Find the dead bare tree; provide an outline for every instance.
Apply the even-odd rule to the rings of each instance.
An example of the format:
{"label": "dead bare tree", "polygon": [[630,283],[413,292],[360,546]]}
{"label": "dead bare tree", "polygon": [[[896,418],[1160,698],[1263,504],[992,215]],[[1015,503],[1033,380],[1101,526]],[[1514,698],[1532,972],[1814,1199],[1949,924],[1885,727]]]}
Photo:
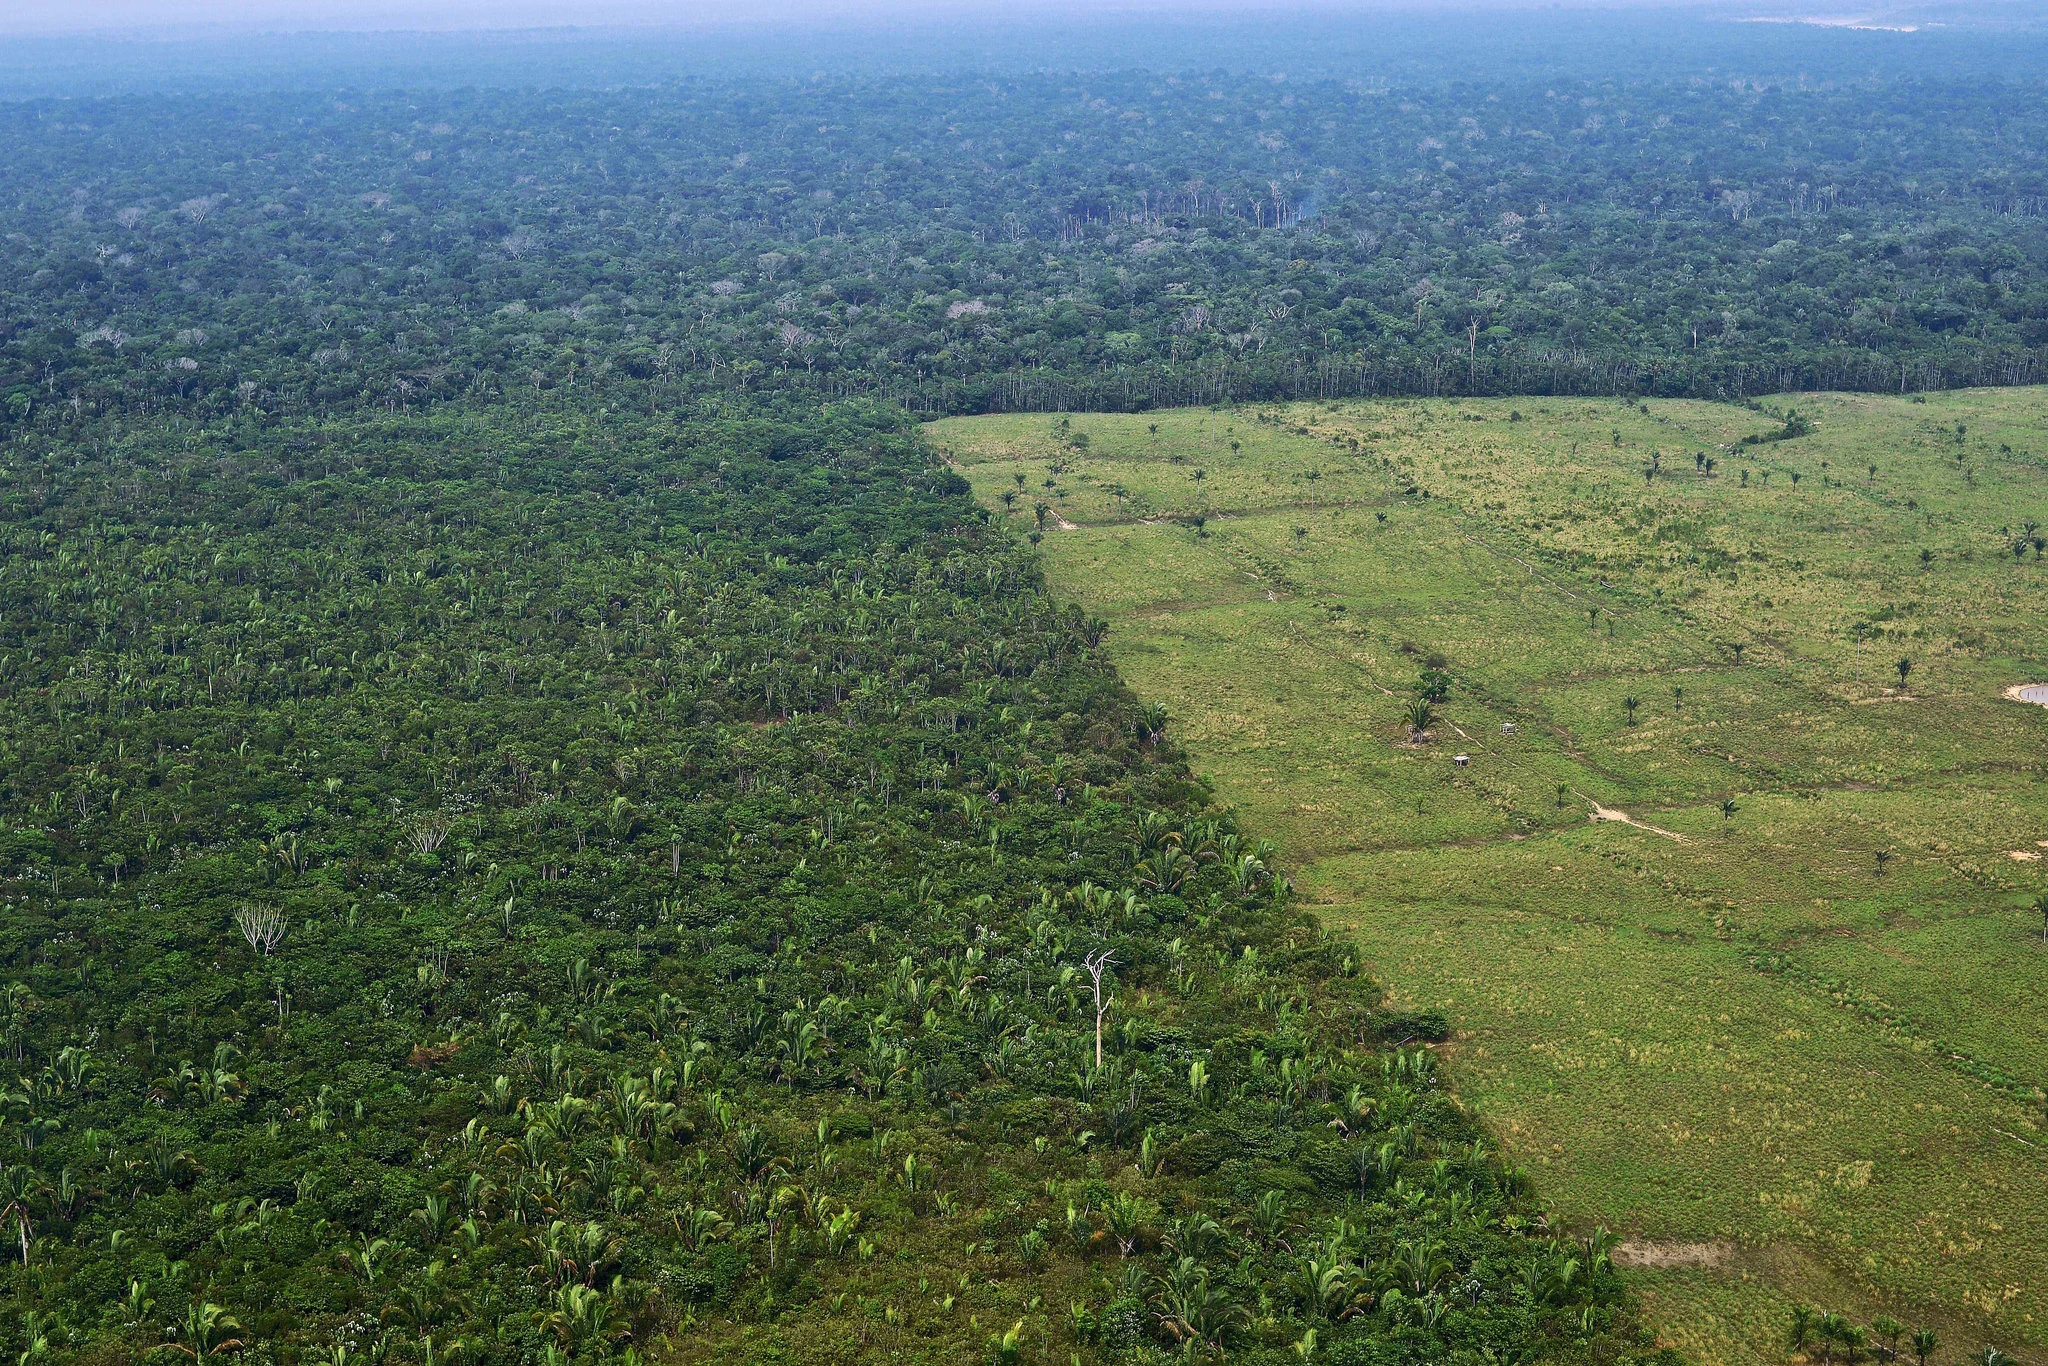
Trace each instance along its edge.
{"label": "dead bare tree", "polygon": [[267,957],[281,945],[286,935],[286,922],[284,912],[278,907],[244,904],[235,911],[234,923],[252,949]]}
{"label": "dead bare tree", "polygon": [[419,853],[429,853],[439,848],[446,838],[452,826],[451,820],[445,815],[437,813],[421,818],[415,825],[410,836],[410,841]]}
{"label": "dead bare tree", "polygon": [[1115,1000],[1113,994],[1105,1000],[1103,993],[1104,979],[1106,974],[1117,962],[1109,950],[1103,950],[1084,958],[1084,968],[1091,976],[1095,1013],[1095,1066],[1099,1069],[1102,1065],[1102,1030],[1104,1018]]}

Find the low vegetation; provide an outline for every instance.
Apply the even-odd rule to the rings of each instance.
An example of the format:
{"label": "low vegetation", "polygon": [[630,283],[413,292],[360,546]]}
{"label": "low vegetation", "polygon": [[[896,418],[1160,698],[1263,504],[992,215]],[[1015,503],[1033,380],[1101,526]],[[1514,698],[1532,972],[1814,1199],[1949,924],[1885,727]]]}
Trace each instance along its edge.
{"label": "low vegetation", "polygon": [[[1442,1010],[1456,1029],[1455,1077],[1561,1216],[1625,1234],[1658,1329],[1704,1361],[1778,1361],[1794,1303],[1818,1301],[1860,1324],[1887,1313],[1965,1349],[2040,1347],[2048,1206],[2034,1192],[2042,1125],[2041,872],[2048,842],[2040,709],[2005,699],[2006,687],[2042,678],[2042,569],[2031,540],[2048,504],[2048,395],[2028,390],[1882,398],[1819,394],[1743,406],[1545,399],[1230,407],[1144,415],[979,418],[931,428],[989,506],[1021,476],[1071,527],[1039,538],[1052,588],[1110,620],[1109,653],[1140,693],[1166,703],[1200,772],[1291,854],[1286,870],[1326,921],[1349,929],[1404,1008]],[[1706,1259],[1658,1255],[1679,1246],[1719,1249]]]}

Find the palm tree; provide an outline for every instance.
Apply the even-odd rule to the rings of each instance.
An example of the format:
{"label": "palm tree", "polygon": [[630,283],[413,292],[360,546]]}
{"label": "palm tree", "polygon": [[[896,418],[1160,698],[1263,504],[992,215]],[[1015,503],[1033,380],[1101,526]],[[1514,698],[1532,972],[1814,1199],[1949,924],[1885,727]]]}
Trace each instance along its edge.
{"label": "palm tree", "polygon": [[1918,1366],[1926,1366],[1927,1359],[1938,1349],[1939,1341],[1935,1333],[1928,1329],[1922,1329],[1915,1332],[1911,1340],[1911,1347],[1915,1354]]}
{"label": "palm tree", "polygon": [[1788,1335],[1788,1350],[1794,1353],[1801,1351],[1811,1342],[1815,1311],[1807,1306],[1797,1306],[1791,1311]]}
{"label": "palm tree", "polygon": [[1836,1345],[1844,1341],[1850,1329],[1848,1321],[1838,1313],[1826,1312],[1820,1316],[1816,1326],[1816,1332],[1822,1346],[1824,1366],[1831,1366]]}
{"label": "palm tree", "polygon": [[1409,728],[1411,742],[1419,743],[1425,738],[1428,730],[1434,719],[1434,711],[1432,705],[1426,697],[1418,697],[1409,703],[1405,713],[1405,718]]}
{"label": "palm tree", "polygon": [[197,1362],[211,1360],[216,1354],[243,1348],[242,1327],[237,1320],[220,1306],[212,1303],[199,1303],[189,1308],[182,1330],[186,1340],[169,1344]]}
{"label": "palm tree", "polygon": [[1724,818],[1724,822],[1731,822],[1734,814],[1740,809],[1732,798],[1726,798],[1720,805],[1719,809]]}
{"label": "palm tree", "polygon": [[1879,1316],[1872,1321],[1871,1329],[1885,1344],[1882,1354],[1886,1361],[1895,1361],[1898,1354],[1898,1339],[1904,1331],[1904,1324],[1888,1316]]}
{"label": "palm tree", "polygon": [[2032,908],[2043,917],[2043,943],[2048,945],[2048,894],[2035,897]]}
{"label": "palm tree", "polygon": [[1119,1191],[1105,1203],[1103,1212],[1111,1233],[1118,1246],[1121,1259],[1129,1259],[1139,1240],[1143,1224],[1153,1212],[1148,1202],[1126,1191]]}
{"label": "palm tree", "polygon": [[1884,874],[1885,868],[1892,856],[1891,851],[1887,849],[1880,849],[1875,852],[1876,875],[1881,878]]}
{"label": "palm tree", "polygon": [[19,1237],[23,1266],[28,1264],[30,1238],[32,1234],[32,1205],[44,1190],[44,1184],[32,1167],[10,1165],[0,1172],[0,1229],[10,1222],[16,1226]]}
{"label": "palm tree", "polygon": [[1899,677],[1899,686],[1902,691],[1905,689],[1908,676],[1913,668],[1911,659],[1902,657],[1897,662],[1895,667]]}
{"label": "palm tree", "polygon": [[1632,727],[1635,723],[1634,716],[1640,701],[1632,694],[1624,697],[1623,705],[1627,714],[1626,724]]}

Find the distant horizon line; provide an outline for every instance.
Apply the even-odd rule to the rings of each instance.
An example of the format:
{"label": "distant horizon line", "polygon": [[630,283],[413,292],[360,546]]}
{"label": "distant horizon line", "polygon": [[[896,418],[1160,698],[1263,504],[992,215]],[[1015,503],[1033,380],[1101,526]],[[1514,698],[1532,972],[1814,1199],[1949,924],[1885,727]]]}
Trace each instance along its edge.
{"label": "distant horizon line", "polygon": [[2048,18],[2048,5],[2021,0],[1916,5],[1910,22],[1891,19],[1896,6],[1848,0],[1750,0],[1416,0],[1124,0],[1114,5],[1086,5],[1057,0],[1021,6],[913,0],[898,4],[821,0],[771,13],[736,2],[692,6],[689,12],[649,0],[590,0],[580,8],[539,0],[510,4],[463,0],[429,20],[419,4],[339,3],[327,14],[304,14],[299,6],[266,3],[232,15],[161,15],[161,0],[91,7],[115,12],[94,16],[57,0],[17,0],[0,19],[0,36],[172,42],[251,37],[605,35],[708,32],[796,32],[901,26],[1030,27],[1052,24],[1102,25],[1135,20],[1219,21],[1296,19],[1445,18],[1461,15],[1517,16],[1531,19],[1631,15],[1717,22],[1769,22],[1909,32],[1946,26],[1929,11],[1994,9]]}

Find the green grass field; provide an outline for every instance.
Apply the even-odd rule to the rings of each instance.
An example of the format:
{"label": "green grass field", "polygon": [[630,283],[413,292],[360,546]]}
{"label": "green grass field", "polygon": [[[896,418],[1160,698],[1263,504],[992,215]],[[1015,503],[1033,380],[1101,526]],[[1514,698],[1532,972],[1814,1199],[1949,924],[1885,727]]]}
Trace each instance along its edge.
{"label": "green grass field", "polygon": [[[2033,900],[2048,890],[2048,711],[2004,698],[2009,685],[2048,680],[2048,570],[2030,524],[2048,521],[2048,390],[1904,396],[1793,395],[1763,406],[1576,400],[1342,402],[1112,416],[972,418],[935,423],[931,437],[1021,534],[1038,527],[1052,585],[1112,623],[1112,654],[1135,690],[1168,705],[1175,733],[1220,795],[1285,848],[1287,872],[1332,923],[1350,928],[1398,1001],[1449,1013],[1462,1095],[1490,1118],[1561,1218],[1616,1229],[1645,1246],[1642,1287],[1660,1330],[1703,1363],[1781,1360],[1785,1313],[1795,1302],[1936,1328],[1944,1363],[1986,1344],[2048,1348],[2047,948]],[[1413,742],[1404,714],[1431,664],[1451,679],[1426,738]],[[1811,433],[1743,446],[1744,436],[1782,434],[1795,407]],[[1589,819],[1597,804],[1642,823]]]}

